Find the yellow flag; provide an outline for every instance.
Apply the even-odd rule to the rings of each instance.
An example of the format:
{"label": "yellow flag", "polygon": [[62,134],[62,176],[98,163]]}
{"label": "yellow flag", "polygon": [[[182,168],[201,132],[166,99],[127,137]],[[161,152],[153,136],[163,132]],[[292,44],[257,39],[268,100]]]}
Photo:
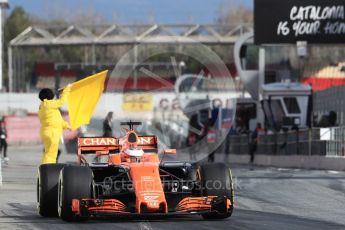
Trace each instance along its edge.
{"label": "yellow flag", "polygon": [[83,79],[76,82],[72,84],[71,91],[67,99],[68,103],[68,110],[71,127],[73,129],[77,129],[82,125],[89,124],[92,115],[94,111],[102,93],[104,89],[104,84],[108,71],[102,71],[102,72],[95,74]]}

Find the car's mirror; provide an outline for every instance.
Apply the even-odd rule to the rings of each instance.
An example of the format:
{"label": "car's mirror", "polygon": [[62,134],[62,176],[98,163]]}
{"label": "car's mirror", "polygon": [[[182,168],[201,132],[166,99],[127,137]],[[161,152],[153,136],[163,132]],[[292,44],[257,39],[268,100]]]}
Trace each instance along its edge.
{"label": "car's mirror", "polygon": [[105,150],[106,151],[96,151],[96,157],[107,155],[109,154],[109,151]]}
{"label": "car's mirror", "polygon": [[175,155],[176,153],[176,149],[165,149],[164,151],[164,155],[165,154]]}

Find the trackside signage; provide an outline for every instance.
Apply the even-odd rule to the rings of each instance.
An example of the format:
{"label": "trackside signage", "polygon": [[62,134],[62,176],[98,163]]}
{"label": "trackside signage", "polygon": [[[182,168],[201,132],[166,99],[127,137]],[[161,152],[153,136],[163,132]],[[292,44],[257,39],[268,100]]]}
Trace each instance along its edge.
{"label": "trackside signage", "polygon": [[115,145],[117,144],[117,140],[114,138],[80,138],[79,141],[80,145],[83,146],[108,146]]}
{"label": "trackside signage", "polygon": [[[89,138],[79,138],[79,142],[80,146],[110,146],[117,145],[117,139],[115,138],[105,138],[91,137]],[[136,142],[140,145],[150,145],[155,144],[155,138],[151,136],[140,136],[142,137],[138,137],[138,142]]]}
{"label": "trackside signage", "polygon": [[155,144],[155,138],[153,137],[145,137],[143,136],[138,138],[138,142],[136,142],[140,145],[150,145]]}
{"label": "trackside signage", "polygon": [[276,0],[254,0],[254,39],[256,44],[268,44],[291,43],[295,43],[298,41],[306,41],[309,43],[343,43],[345,40],[345,0],[286,0],[282,1]]}

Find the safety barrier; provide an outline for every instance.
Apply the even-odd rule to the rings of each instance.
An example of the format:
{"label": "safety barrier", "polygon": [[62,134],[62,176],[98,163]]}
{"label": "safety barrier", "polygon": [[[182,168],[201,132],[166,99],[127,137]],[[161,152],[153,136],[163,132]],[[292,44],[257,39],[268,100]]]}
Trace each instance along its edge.
{"label": "safety barrier", "polygon": [[0,188],[2,185],[2,164],[0,161]]}
{"label": "safety barrier", "polygon": [[[255,155],[254,164],[262,166],[270,166],[288,168],[318,169],[329,170],[345,170],[345,157],[330,157],[320,156],[312,155],[314,156],[302,155],[270,155],[258,154],[260,155]],[[241,154],[243,155],[236,154],[228,155],[227,161],[231,163],[248,164],[249,160],[249,155]],[[215,160],[219,161],[224,162],[224,156],[220,156]]]}
{"label": "safety barrier", "polygon": [[[332,128],[323,129],[317,128],[300,130],[268,134],[259,134],[256,154],[279,155],[301,155],[330,156],[345,157],[345,127],[334,127]],[[230,153],[235,154],[249,154],[250,142],[250,138],[248,134],[244,135],[236,135],[230,136]]]}
{"label": "safety barrier", "polygon": [[26,116],[6,116],[5,119],[5,124],[7,132],[7,142],[10,143],[39,143],[40,141],[39,128],[40,130],[40,123],[37,115],[32,115],[30,114]]}
{"label": "safety barrier", "polygon": [[[25,114],[27,115],[19,116],[12,115],[10,116],[5,116],[4,121],[5,119],[5,123],[7,134],[7,142],[10,144],[36,144],[41,143],[40,132],[40,122],[37,114]],[[67,141],[73,139],[77,136],[77,131],[64,131],[64,140]],[[63,119],[67,119],[67,115],[65,114]]]}

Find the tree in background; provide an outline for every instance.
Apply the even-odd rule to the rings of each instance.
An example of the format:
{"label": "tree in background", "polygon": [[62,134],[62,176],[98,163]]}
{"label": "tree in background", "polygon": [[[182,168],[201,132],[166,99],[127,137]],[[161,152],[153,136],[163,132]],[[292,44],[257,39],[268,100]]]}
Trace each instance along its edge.
{"label": "tree in background", "polygon": [[[4,25],[3,67],[4,79],[4,85],[8,90],[8,47],[11,40],[13,39],[30,26],[56,27],[57,31],[49,31],[55,34],[61,33],[69,24],[81,25],[92,25],[98,23],[104,22],[103,18],[91,10],[87,11],[78,11],[74,13],[70,13],[71,16],[67,17],[62,8],[56,9],[59,13],[55,12],[55,16],[48,19],[28,14],[21,5],[14,8],[6,19]],[[86,51],[91,47],[80,47],[76,46],[64,47],[48,47],[22,47],[13,52],[15,61],[23,63],[23,68],[16,71],[20,75],[20,79],[24,79],[16,83],[15,91],[26,91],[32,80],[32,75],[35,64],[41,62],[51,62],[55,63],[60,62],[91,62],[91,58],[85,55]],[[102,56],[103,52],[97,49],[96,54],[97,59]]]}
{"label": "tree in background", "polygon": [[29,16],[22,7],[18,6],[16,6],[13,10],[12,12],[6,20],[4,24],[4,44],[6,48],[9,43],[10,41],[25,29],[31,25],[30,17]]}
{"label": "tree in background", "polygon": [[242,4],[241,1],[233,0],[232,2],[227,5],[221,4],[219,8],[219,15],[217,20],[219,24],[237,25],[245,23],[253,23],[253,10],[250,8]]}

